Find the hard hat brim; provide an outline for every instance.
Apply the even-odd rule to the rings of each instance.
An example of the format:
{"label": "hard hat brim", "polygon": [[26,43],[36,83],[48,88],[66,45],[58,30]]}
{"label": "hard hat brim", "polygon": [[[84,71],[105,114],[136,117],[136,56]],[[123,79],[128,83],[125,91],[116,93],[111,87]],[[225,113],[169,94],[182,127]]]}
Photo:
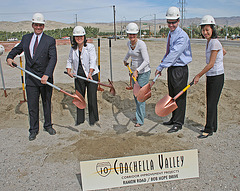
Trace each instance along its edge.
{"label": "hard hat brim", "polygon": [[200,23],[199,26],[206,25],[217,25],[214,23]]}
{"label": "hard hat brim", "polygon": [[169,20],[176,20],[180,18],[181,17],[170,17],[166,16],[166,19]]}
{"label": "hard hat brim", "polygon": [[45,22],[33,21],[32,22],[32,23],[41,24],[45,24]]}
{"label": "hard hat brim", "polygon": [[138,34],[138,32],[127,32],[127,34]]}
{"label": "hard hat brim", "polygon": [[85,36],[85,34],[81,35],[77,34],[73,34],[73,36]]}

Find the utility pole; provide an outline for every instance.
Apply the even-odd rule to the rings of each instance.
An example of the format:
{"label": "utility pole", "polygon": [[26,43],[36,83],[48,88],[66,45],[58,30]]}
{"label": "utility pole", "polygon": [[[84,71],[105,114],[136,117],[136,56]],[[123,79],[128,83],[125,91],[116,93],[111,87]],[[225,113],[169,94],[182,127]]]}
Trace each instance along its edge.
{"label": "utility pole", "polygon": [[228,21],[227,19],[226,29],[226,33],[225,40],[227,40],[228,36]]}
{"label": "utility pole", "polygon": [[114,37],[116,42],[116,28],[115,15],[115,11],[116,13],[115,9],[115,5],[113,5],[114,19]]}
{"label": "utility pole", "polygon": [[122,38],[122,28],[123,30],[122,23],[122,19],[121,21],[121,31],[120,35]]}
{"label": "utility pole", "polygon": [[122,17],[125,18],[124,27],[123,26],[125,33],[126,35],[126,17]]}
{"label": "utility pole", "polygon": [[75,26],[77,26],[77,14],[75,14]]}
{"label": "utility pole", "polygon": [[149,25],[149,38],[151,35],[150,24]]}
{"label": "utility pole", "polygon": [[180,26],[182,28],[184,24],[185,18],[185,13],[186,9],[185,11],[186,0],[179,0],[180,8],[181,15]]}
{"label": "utility pole", "polygon": [[156,38],[156,14],[154,14],[154,35]]}
{"label": "utility pole", "polygon": [[141,17],[140,19],[140,40],[141,38]]}

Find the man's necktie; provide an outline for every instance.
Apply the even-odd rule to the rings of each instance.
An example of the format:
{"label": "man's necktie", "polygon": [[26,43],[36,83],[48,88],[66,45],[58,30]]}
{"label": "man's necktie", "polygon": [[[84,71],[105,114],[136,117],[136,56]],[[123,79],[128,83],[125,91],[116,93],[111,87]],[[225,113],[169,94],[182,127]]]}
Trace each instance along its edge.
{"label": "man's necktie", "polygon": [[166,55],[168,55],[170,50],[170,42],[171,34],[169,34],[167,45],[167,48]]}
{"label": "man's necktie", "polygon": [[37,35],[35,42],[33,52],[33,56],[35,54],[38,44],[38,37]]}

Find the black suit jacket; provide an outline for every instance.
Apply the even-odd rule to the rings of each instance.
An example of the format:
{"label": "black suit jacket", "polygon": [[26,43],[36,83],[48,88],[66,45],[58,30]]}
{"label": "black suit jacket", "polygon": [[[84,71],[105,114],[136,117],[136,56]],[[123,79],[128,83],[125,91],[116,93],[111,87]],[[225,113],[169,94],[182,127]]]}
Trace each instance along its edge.
{"label": "black suit jacket", "polygon": [[[26,70],[27,70],[35,74],[41,78],[44,74],[45,75],[49,76],[48,82],[53,83],[53,74],[54,70],[57,60],[56,43],[55,39],[43,33],[40,41],[36,50],[36,52],[33,58],[31,57],[29,47],[33,33],[25,35],[24,35],[21,41],[18,46],[14,47],[9,53],[7,57],[7,59],[9,58],[14,59],[16,55],[17,55],[21,54],[24,50],[26,64],[25,65]],[[45,84],[43,84],[37,79],[31,76],[26,73],[25,75],[25,79],[26,85],[33,86],[42,86]]]}

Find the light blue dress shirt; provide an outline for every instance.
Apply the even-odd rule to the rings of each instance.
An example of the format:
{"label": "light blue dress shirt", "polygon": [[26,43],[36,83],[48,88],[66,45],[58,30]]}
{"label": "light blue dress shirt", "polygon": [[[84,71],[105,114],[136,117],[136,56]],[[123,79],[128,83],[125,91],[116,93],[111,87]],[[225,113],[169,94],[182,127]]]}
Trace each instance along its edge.
{"label": "light blue dress shirt", "polygon": [[[157,68],[158,71],[162,71],[165,67],[166,68],[173,66],[184,66],[191,62],[192,60],[192,56],[190,40],[186,32],[179,27],[177,27],[172,33],[171,31],[168,33],[171,35],[170,42],[170,50],[169,54],[164,56],[161,63],[160,64]],[[169,39],[169,34],[168,36]]]}

